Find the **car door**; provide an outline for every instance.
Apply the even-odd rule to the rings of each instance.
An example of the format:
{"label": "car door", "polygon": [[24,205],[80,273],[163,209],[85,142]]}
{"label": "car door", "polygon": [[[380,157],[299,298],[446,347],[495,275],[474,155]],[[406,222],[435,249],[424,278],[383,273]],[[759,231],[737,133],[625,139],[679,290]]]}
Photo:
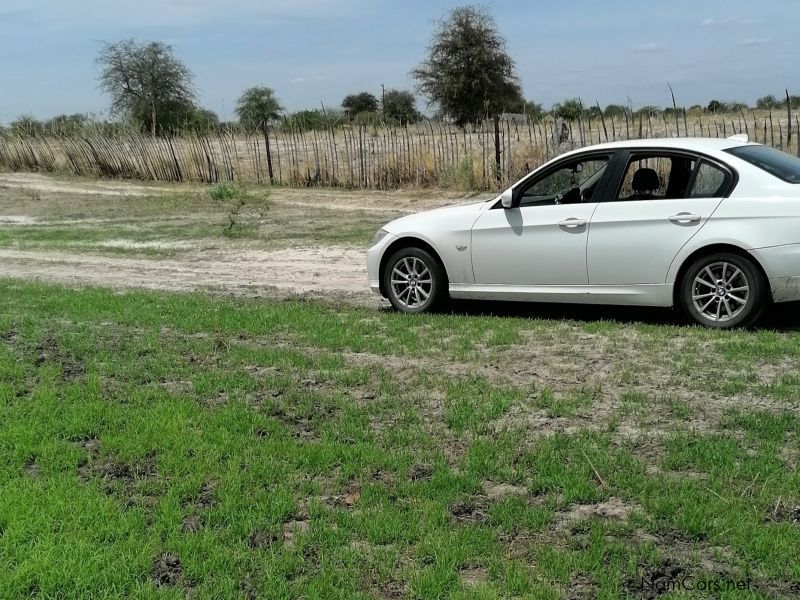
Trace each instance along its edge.
{"label": "car door", "polygon": [[588,281],[586,254],[588,224],[601,196],[607,187],[612,152],[579,155],[568,158],[528,177],[514,187],[512,208],[504,209],[500,203],[483,213],[472,227],[472,260],[475,283],[479,285],[524,286],[557,285],[586,285]]}
{"label": "car door", "polygon": [[712,160],[689,153],[653,150],[627,152],[627,158],[619,163],[625,169],[619,169],[607,201],[599,204],[592,217],[588,237],[587,260],[590,285],[619,285],[664,284],[672,261],[682,247],[703,227],[733,186],[733,174],[727,167]]}

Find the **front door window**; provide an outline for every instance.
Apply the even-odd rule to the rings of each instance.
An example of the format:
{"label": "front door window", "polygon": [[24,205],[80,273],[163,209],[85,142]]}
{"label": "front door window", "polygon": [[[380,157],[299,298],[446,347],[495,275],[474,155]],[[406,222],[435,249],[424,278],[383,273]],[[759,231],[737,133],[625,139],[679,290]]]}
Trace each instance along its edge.
{"label": "front door window", "polygon": [[524,187],[520,195],[520,207],[539,206],[546,206],[560,204],[575,204],[585,202],[591,202],[597,189],[598,185],[606,171],[609,161],[609,157],[593,157],[586,159],[580,159],[561,165],[554,170],[534,180]]}

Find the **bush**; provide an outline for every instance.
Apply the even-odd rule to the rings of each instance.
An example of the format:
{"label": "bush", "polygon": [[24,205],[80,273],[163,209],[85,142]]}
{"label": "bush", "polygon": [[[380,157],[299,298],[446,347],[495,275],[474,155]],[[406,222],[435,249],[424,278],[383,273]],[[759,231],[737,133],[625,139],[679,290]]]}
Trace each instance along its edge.
{"label": "bush", "polygon": [[337,127],[343,123],[343,116],[339,111],[302,110],[288,116],[281,125],[281,129],[285,131],[290,131],[294,129],[305,130],[326,130],[332,127]]}
{"label": "bush", "polygon": [[214,201],[224,201],[233,199],[241,196],[246,195],[246,189],[232,182],[221,182],[212,186],[209,191],[209,194]]}
{"label": "bush", "polygon": [[480,186],[475,171],[472,159],[468,157],[462,160],[458,166],[451,167],[441,173],[439,181],[439,185],[445,189],[454,188],[459,190],[472,191],[477,191]]}
{"label": "bush", "polygon": [[[384,120],[382,115],[376,112],[362,112],[354,115],[352,118],[352,124],[358,126],[371,126],[376,127],[384,124]],[[390,122],[386,124],[392,123]]]}
{"label": "bush", "polygon": [[227,223],[224,231],[225,235],[237,237],[252,233],[257,233],[266,218],[270,206],[268,198],[269,194],[268,190],[262,189],[252,193],[246,188],[231,182],[221,182],[216,184],[209,189],[209,195],[215,201],[228,204]]}

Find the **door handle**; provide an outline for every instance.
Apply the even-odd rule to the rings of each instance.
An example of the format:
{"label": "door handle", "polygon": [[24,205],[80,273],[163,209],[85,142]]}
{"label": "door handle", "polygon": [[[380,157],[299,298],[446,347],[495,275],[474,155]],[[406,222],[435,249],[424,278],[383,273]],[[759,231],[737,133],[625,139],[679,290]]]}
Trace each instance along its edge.
{"label": "door handle", "polygon": [[587,225],[587,220],[583,219],[572,218],[565,220],[558,223],[559,227],[562,227],[571,229],[583,227]]}
{"label": "door handle", "polygon": [[694,214],[688,213],[679,213],[679,214],[670,216],[669,219],[670,222],[678,224],[687,224],[699,222],[701,221],[701,215]]}

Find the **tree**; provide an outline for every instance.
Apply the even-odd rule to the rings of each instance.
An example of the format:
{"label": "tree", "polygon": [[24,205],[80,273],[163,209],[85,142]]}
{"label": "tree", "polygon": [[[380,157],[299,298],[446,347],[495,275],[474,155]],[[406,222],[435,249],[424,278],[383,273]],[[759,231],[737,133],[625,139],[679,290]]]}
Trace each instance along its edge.
{"label": "tree", "polygon": [[44,127],[48,130],[68,134],[74,134],[83,130],[86,126],[90,124],[90,120],[88,116],[80,113],[70,115],[62,114],[52,118],[45,122]]}
{"label": "tree", "polygon": [[778,108],[780,106],[780,102],[776,98],[774,95],[767,95],[758,99],[756,103],[756,108],[763,110]]}
{"label": "tree", "polygon": [[273,89],[262,86],[255,86],[244,91],[237,101],[235,110],[241,126],[249,130],[262,129],[270,122],[278,119],[283,109],[278,100]]}
{"label": "tree", "polygon": [[541,118],[544,114],[543,107],[541,103],[537,103],[531,100],[529,101],[525,101],[522,112],[531,118],[537,120]]}
{"label": "tree", "polygon": [[414,96],[411,92],[396,90],[387,90],[384,96],[383,107],[384,118],[394,120],[401,124],[414,123],[420,120],[420,114],[416,108],[416,101]]}
{"label": "tree", "polygon": [[587,118],[598,119],[602,116],[602,111],[599,106],[593,105],[585,109],[584,114]]}
{"label": "tree", "polygon": [[214,112],[210,110],[193,106],[184,116],[180,125],[184,128],[198,132],[207,133],[215,130],[220,127],[220,123],[218,115]]}
{"label": "tree", "polygon": [[157,134],[163,114],[184,110],[192,106],[195,98],[192,73],[185,64],[175,57],[170,46],[161,42],[138,43],[134,38],[111,44],[104,44],[96,60],[101,70],[99,77],[100,89],[111,96],[113,112],[132,118],[151,130],[153,135]]}
{"label": "tree", "polygon": [[507,107],[507,112],[523,114],[531,119],[536,120],[540,119],[544,115],[544,111],[542,105],[531,100],[519,99],[521,100],[517,103],[512,104]]}
{"label": "tree", "polygon": [[727,108],[726,104],[720,101],[715,99],[715,100],[710,101],[706,109],[709,112],[714,113],[718,113],[725,112]]}
{"label": "tree", "polygon": [[44,126],[42,122],[37,120],[34,116],[28,114],[26,115],[22,115],[13,120],[9,125],[9,129],[13,132],[20,135],[32,135],[42,133],[44,129]]}
{"label": "tree", "polygon": [[346,96],[342,102],[342,107],[351,117],[361,113],[368,112],[374,113],[378,112],[379,103],[376,97],[368,92],[362,92],[357,94],[353,94]]}
{"label": "tree", "polygon": [[506,51],[506,43],[500,34],[493,18],[485,9],[475,6],[462,6],[452,10],[438,24],[429,47],[427,60],[414,69],[411,74],[417,82],[417,90],[428,98],[460,126],[476,122],[486,116],[495,116],[522,102],[522,93],[514,62]]}
{"label": "tree", "polygon": [[553,112],[555,116],[568,121],[573,121],[578,119],[583,113],[583,105],[579,98],[569,98],[553,106]]}
{"label": "tree", "polygon": [[603,113],[605,117],[622,117],[626,114],[626,109],[623,105],[610,104],[605,107]]}
{"label": "tree", "polygon": [[660,107],[649,105],[647,105],[642,107],[635,112],[636,116],[648,117],[652,118],[660,116],[662,114],[662,110]]}
{"label": "tree", "polygon": [[291,130],[295,128],[302,130],[325,130],[339,125],[343,117],[341,112],[328,110],[324,112],[318,109],[313,110],[302,110],[289,115],[284,120],[282,128],[285,130]]}

